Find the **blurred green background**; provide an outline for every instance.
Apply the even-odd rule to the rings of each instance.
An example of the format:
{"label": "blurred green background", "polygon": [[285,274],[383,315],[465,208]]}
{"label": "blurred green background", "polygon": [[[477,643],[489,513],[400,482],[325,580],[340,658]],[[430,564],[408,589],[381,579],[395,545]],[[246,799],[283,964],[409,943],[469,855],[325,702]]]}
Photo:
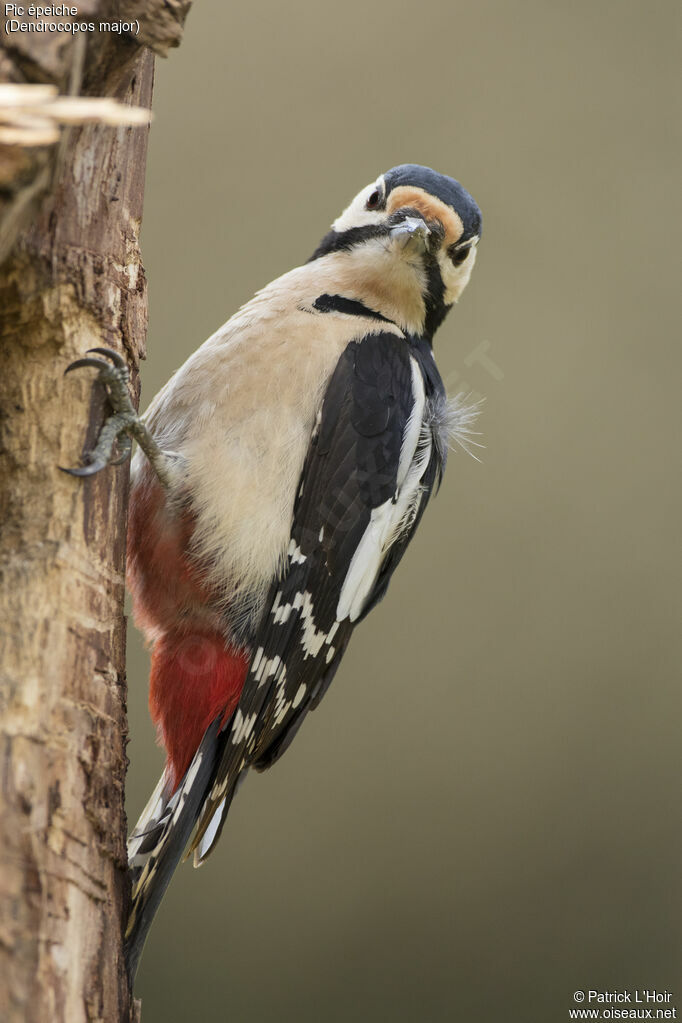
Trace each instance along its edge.
{"label": "blurred green background", "polygon": [[[143,368],[143,406],[186,356],[260,286],[307,258],[333,218],[362,186],[398,162],[421,162],[460,179],[483,207],[484,234],[472,283],[436,338],[437,359],[450,388],[485,395],[481,464],[458,451],[385,600],[358,631],[328,696],[273,772],[251,776],[238,796],[218,850],[203,869],[180,868],[153,928],[138,976],[144,1023],[187,1021],[439,1021],[551,1023],[567,1019],[575,988],[667,988],[682,1013],[679,623],[679,315],[678,138],[679,5],[672,2],[458,2],[228,5],[203,0],[191,11],[182,48],[157,68],[143,239],[151,306],[148,362]],[[146,709],[147,656],[131,628],[129,816],[134,822],[162,768]]]}

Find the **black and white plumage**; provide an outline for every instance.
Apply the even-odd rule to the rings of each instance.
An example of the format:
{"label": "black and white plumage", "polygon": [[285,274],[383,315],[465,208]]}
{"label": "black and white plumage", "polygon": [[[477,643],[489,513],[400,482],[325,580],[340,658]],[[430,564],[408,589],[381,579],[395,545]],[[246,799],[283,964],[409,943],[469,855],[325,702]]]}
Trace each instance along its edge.
{"label": "black and white plumage", "polygon": [[[169,766],[130,839],[133,905],[128,931],[129,964],[133,974],[151,918],[188,841],[198,865],[216,843],[238,782],[249,768],[267,769],[284,753],[308,712],[320,704],[356,625],[382,597],[443,472],[451,433],[466,436],[474,413],[461,403],[448,403],[431,348],[432,335],[468,281],[480,232],[480,215],[474,201],[457,182],[416,165],[404,165],[383,175],[354,199],[307,263],[267,287],[195,353],[156,398],[145,419],[158,445],[172,455],[176,482],[162,491],[139,456],[134,467],[130,563],[137,611],[161,653],[152,674],[154,712],[169,752]],[[183,762],[183,709],[224,675],[234,690],[234,664],[245,665],[233,702],[214,705],[191,749],[196,752],[189,763]],[[158,595],[154,577],[159,563],[149,554],[162,539],[167,551],[169,538],[177,540],[183,572]],[[189,636],[213,653],[212,667],[189,672],[178,653]],[[176,699],[177,677],[182,676],[182,693]]]}
{"label": "black and white plumage", "polygon": [[255,641],[255,649],[227,746],[193,843],[202,859],[218,836],[215,824],[205,844],[201,840],[213,816],[246,765],[268,768],[287,747],[308,711],[316,707],[329,684],[355,625],[384,594],[390,577],[405,549],[444,466],[447,441],[445,425],[446,395],[428,349],[415,338],[411,350],[397,337],[379,332],[350,343],[340,358],[327,389],[318,426],[313,434],[294,510],[292,533],[283,577],[273,585],[269,607]]}

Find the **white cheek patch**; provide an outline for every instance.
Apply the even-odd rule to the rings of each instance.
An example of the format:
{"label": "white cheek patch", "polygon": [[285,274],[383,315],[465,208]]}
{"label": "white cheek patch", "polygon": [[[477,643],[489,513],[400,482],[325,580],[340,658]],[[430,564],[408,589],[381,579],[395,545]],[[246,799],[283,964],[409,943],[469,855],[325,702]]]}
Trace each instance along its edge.
{"label": "white cheek patch", "polygon": [[343,212],[332,224],[332,229],[337,232],[342,232],[357,227],[369,225],[378,225],[386,219],[386,212],[382,210],[366,210],[367,201],[374,191],[378,190],[385,195],[385,186],[381,177],[379,180],[368,185],[357,195]]}
{"label": "white cheek patch", "polygon": [[457,301],[468,283],[475,263],[477,248],[475,242],[470,246],[468,257],[456,268],[445,250],[438,253],[438,259],[442,278],[445,290],[444,301],[446,305],[450,305]]}

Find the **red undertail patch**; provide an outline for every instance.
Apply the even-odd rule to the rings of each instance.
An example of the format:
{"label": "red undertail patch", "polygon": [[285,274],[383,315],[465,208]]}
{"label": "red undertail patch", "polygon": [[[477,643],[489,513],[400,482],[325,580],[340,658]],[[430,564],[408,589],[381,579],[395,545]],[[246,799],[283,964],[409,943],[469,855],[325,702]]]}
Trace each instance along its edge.
{"label": "red undertail patch", "polygon": [[175,788],[187,769],[208,725],[220,714],[227,720],[237,706],[248,668],[248,657],[244,651],[226,647],[224,638],[216,633],[194,629],[190,631],[167,633],[156,641],[153,648],[150,682],[150,711],[166,750]]}

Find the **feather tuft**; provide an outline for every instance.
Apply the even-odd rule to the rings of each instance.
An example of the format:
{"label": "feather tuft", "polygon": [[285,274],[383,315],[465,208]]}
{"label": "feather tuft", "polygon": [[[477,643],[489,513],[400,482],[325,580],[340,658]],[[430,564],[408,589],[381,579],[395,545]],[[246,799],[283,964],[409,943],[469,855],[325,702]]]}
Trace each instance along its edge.
{"label": "feather tuft", "polygon": [[480,415],[482,406],[485,399],[472,400],[471,395],[461,392],[455,396],[446,400],[445,405],[439,416],[439,425],[444,448],[452,450],[459,447],[480,463],[480,458],[473,452],[472,447],[483,449],[484,445],[473,438],[481,436],[481,432],[472,428]]}

